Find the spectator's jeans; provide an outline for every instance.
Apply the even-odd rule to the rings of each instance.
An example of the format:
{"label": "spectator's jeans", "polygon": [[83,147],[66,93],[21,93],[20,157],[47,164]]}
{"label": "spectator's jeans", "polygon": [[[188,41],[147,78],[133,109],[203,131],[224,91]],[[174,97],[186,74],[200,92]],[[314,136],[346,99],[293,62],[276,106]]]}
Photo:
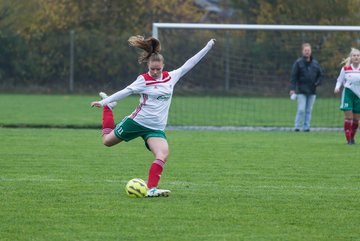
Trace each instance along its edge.
{"label": "spectator's jeans", "polygon": [[[301,129],[301,126],[303,130],[310,130],[310,125],[312,110],[316,97],[316,95],[311,95],[297,94],[297,101],[298,105],[297,108],[297,112],[295,120],[295,129]],[[303,126],[302,127],[302,122],[303,124]]]}

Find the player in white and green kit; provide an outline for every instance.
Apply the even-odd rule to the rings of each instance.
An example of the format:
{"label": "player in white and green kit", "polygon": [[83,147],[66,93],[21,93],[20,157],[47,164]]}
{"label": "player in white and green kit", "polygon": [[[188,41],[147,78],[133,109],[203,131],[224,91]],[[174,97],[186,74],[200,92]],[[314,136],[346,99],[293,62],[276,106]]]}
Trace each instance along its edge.
{"label": "player in white and green kit", "polygon": [[[164,131],[167,124],[168,115],[173,93],[174,87],[181,77],[194,67],[207,53],[213,47],[215,40],[210,40],[205,47],[194,56],[188,60],[179,68],[169,72],[163,71],[164,65],[164,59],[160,53],[160,42],[154,38],[149,38],[145,39],[141,36],[131,36],[129,40],[130,45],[144,50],[144,53],[139,57],[139,62],[147,62],[148,72],[138,76],[132,84],[108,97],[105,93],[99,93],[103,100],[92,102],[90,106],[103,107],[103,143],[107,146],[112,146],[123,141],[129,141],[135,138],[139,137],[143,138],[147,147],[154,155],[155,159],[150,168],[148,179],[148,197],[168,196],[171,191],[157,188],[163,168],[169,153],[169,148]],[[116,104],[116,102],[132,94],[140,94],[140,102],[137,108],[119,124],[115,127],[112,109]]]}
{"label": "player in white and green kit", "polygon": [[346,140],[349,145],[355,144],[355,135],[357,130],[360,117],[360,52],[358,49],[352,48],[348,58],[344,60],[345,66],[342,68],[337,80],[336,87],[335,85],[334,93],[339,93],[341,86],[345,86],[344,87],[342,92],[340,110],[344,111],[344,129]]}

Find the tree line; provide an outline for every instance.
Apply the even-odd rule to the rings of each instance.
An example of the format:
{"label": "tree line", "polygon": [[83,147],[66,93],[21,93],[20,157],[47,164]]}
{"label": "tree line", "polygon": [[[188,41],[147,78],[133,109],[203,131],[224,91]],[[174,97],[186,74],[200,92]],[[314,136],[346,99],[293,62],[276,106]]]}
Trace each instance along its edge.
{"label": "tree line", "polygon": [[[26,90],[58,92],[67,91],[70,69],[70,32],[74,31],[75,56],[75,76],[77,91],[91,91],[100,86],[111,88],[124,86],[145,68],[137,64],[136,50],[129,48],[127,41],[128,37],[138,34],[150,37],[153,22],[216,23],[281,24],[330,25],[357,25],[360,17],[357,10],[360,6],[360,2],[355,0],[252,0],[219,0],[218,5],[222,12],[215,12],[199,6],[194,0],[104,0],[33,0],[29,1],[15,0],[0,0],[0,90]],[[325,33],[319,39],[316,48],[322,49],[321,55],[323,59],[332,59],[326,63],[328,69],[336,68],[344,55],[343,50],[357,45],[355,33]],[[271,42],[272,36],[268,34],[253,33],[254,36],[246,36],[254,41],[248,42],[250,48],[255,48],[260,55],[271,56],[270,50],[277,49],[285,55],[293,55],[293,46],[285,42]],[[170,40],[174,46],[193,49],[197,41],[184,41],[183,37]],[[273,68],[279,63],[269,60],[263,62],[263,68]],[[282,31],[283,39],[287,38],[287,33]],[[168,58],[177,58],[174,54]],[[214,58],[214,62],[219,60]]]}

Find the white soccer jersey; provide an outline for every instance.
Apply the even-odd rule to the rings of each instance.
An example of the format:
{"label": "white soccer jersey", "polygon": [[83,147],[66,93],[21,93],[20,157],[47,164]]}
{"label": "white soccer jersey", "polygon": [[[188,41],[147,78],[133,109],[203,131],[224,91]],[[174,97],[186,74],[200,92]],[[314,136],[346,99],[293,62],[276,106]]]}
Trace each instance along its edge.
{"label": "white soccer jersey", "polygon": [[356,68],[352,65],[348,66],[345,66],[342,68],[337,80],[336,87],[337,88],[339,88],[343,85],[345,88],[349,88],[350,89],[360,98],[360,67]]}
{"label": "white soccer jersey", "polygon": [[153,129],[160,130],[164,130],[167,124],[168,114],[172,98],[173,90],[175,85],[181,76],[181,70],[178,70],[170,72],[162,72],[162,77],[157,80],[153,79],[148,73],[140,75],[136,81],[126,88],[131,89],[132,93],[136,93],[140,94],[140,102],[138,106],[135,110],[129,117],[138,123],[148,128]]}
{"label": "white soccer jersey", "polygon": [[161,78],[155,79],[148,73],[140,75],[132,84],[101,101],[99,103],[103,106],[114,101],[117,101],[126,97],[132,94],[140,94],[140,103],[133,113],[128,116],[133,119],[133,120],[145,127],[156,130],[164,130],[166,126],[174,87],[181,77],[184,75],[198,63],[214,45],[214,40],[210,40],[205,47],[194,56],[184,63],[184,65],[174,71],[168,72],[162,72]]}

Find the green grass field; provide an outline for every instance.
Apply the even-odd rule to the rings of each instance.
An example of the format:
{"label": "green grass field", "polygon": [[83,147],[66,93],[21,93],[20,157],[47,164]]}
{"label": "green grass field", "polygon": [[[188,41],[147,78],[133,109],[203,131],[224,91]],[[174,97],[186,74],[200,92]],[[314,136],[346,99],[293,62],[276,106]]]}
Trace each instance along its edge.
{"label": "green grass field", "polygon": [[[0,223],[0,240],[12,241],[23,240],[45,241],[70,240],[202,240],[207,241],[230,240],[278,241],[305,240],[360,240],[360,165],[359,158],[360,150],[358,145],[347,146],[342,132],[240,132],[198,131],[167,131],[171,152],[159,186],[171,190],[173,194],[169,198],[135,199],[127,197],[124,190],[126,182],[135,177],[147,179],[148,170],[153,158],[140,139],[108,148],[101,144],[100,130],[85,129],[29,128],[0,128]],[[80,127],[89,126],[100,126],[101,111],[89,108],[89,103],[96,96],[0,95],[0,124],[60,126],[72,125]],[[119,111],[129,112],[137,102],[137,98],[129,98],[128,102],[120,103]],[[183,98],[193,109],[199,103],[197,98]],[[280,119],[268,115],[272,122]],[[176,111],[181,111],[178,106],[174,102]],[[181,120],[186,123],[186,114]]]}
{"label": "green grass field", "polygon": [[[175,96],[172,103],[168,124],[175,125],[248,126],[268,126],[293,127],[296,110],[296,102],[292,101],[287,98],[248,98],[226,97],[181,97]],[[0,125],[17,125],[21,124],[30,125],[65,125],[88,126],[99,126],[101,119],[101,112],[90,108],[89,105],[91,101],[99,99],[96,95],[91,96],[67,95],[28,95],[2,94],[0,97]],[[318,98],[314,107],[312,122],[312,127],[342,127],[343,113],[338,109],[339,101],[337,98]],[[125,116],[130,114],[134,110],[138,104],[138,96],[133,96],[125,99],[119,102],[118,106],[115,110],[115,118],[119,121]]]}
{"label": "green grass field", "polygon": [[136,177],[145,179],[153,156],[145,149],[140,139],[111,148],[102,147],[99,131],[92,130],[54,129],[23,129],[1,128],[0,163],[1,168],[0,183],[0,240],[208,240],[360,240],[360,234],[360,176],[359,147],[345,145],[341,133],[312,132],[308,133],[273,132],[225,132],[169,131],[168,136],[171,149],[171,154],[161,180],[161,187],[172,189],[172,194],[169,198],[137,199],[128,198],[123,190],[127,180]]}

